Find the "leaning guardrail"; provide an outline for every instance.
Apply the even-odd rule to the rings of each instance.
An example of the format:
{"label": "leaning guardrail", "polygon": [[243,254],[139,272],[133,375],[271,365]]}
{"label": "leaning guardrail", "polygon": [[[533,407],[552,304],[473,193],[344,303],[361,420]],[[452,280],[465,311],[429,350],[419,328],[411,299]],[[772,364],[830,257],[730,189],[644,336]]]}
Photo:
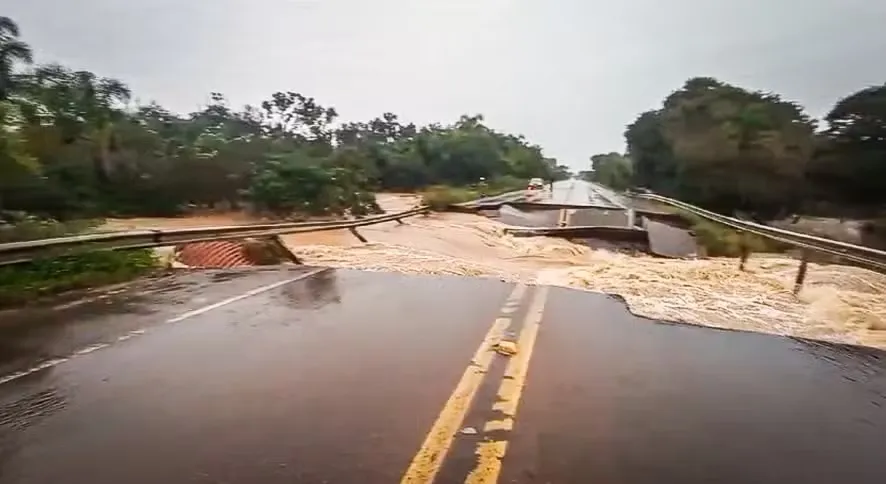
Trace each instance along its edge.
{"label": "leaning guardrail", "polygon": [[[637,197],[655,201],[672,206],[714,222],[728,226],[734,229],[784,243],[802,249],[801,264],[795,286],[795,293],[801,288],[805,275],[809,252],[817,252],[839,257],[878,271],[886,272],[886,251],[856,245],[840,241],[768,226],[719,214],[681,201],[658,195],[648,193],[635,195]],[[748,254],[743,252],[741,266],[744,267]]]}
{"label": "leaning guardrail", "polygon": [[493,196],[485,197],[470,201],[455,204],[455,206],[465,208],[474,208],[486,206],[493,206],[524,199],[526,198],[526,190],[519,190],[517,191],[508,192]]}
{"label": "leaning guardrail", "polygon": [[358,227],[393,221],[429,212],[429,207],[419,207],[407,211],[351,220],[304,222],[280,223],[169,229],[158,229],[100,233],[0,244],[0,265],[14,264],[41,258],[65,254],[98,250],[119,250],[157,247],[204,241],[273,236],[286,234],[346,229],[354,230]]}

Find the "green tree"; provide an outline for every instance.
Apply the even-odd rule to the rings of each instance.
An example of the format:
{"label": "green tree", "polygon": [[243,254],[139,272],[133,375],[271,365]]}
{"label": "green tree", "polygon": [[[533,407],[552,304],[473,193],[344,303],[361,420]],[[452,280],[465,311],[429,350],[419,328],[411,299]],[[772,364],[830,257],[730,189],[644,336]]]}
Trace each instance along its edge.
{"label": "green tree", "polygon": [[606,154],[599,154],[591,156],[591,161],[593,170],[588,172],[584,172],[586,180],[604,185],[616,190],[622,191],[632,186],[633,168],[631,160],[625,156],[618,153],[613,152]]}
{"label": "green tree", "polygon": [[360,157],[355,151],[349,150],[334,154],[331,159],[319,160],[313,157],[305,150],[271,156],[257,166],[247,193],[249,198],[257,208],[279,215],[298,214],[310,214],[314,215],[351,213],[357,215],[377,211],[373,194],[367,190],[367,183],[360,171],[353,169],[351,163],[361,163],[353,157]]}
{"label": "green tree", "polygon": [[259,208],[281,213],[367,213],[377,210],[370,192],[380,189],[413,190],[435,184],[470,186],[484,178],[496,186],[510,186],[532,177],[557,178],[569,176],[568,170],[543,154],[542,149],[522,136],[499,132],[486,125],[482,115],[464,115],[453,123],[420,126],[402,121],[395,113],[385,112],[373,119],[336,125],[338,112],[307,95],[293,91],[277,92],[259,105],[233,109],[221,93],[210,93],[210,102],[188,115],[175,114],[154,103],[131,107],[129,89],[120,81],[53,63],[18,72],[18,64],[31,60],[30,50],[18,38],[18,28],[9,18],[0,21],[0,46],[4,46],[2,86],[7,94],[14,82],[15,92],[3,109],[0,167],[3,172],[0,189],[4,206],[58,218],[115,215],[167,215],[192,206],[214,207],[221,203],[234,207],[248,198]]}
{"label": "green tree", "polygon": [[8,100],[17,87],[17,81],[15,73],[15,67],[17,63],[30,64],[33,62],[32,51],[29,45],[18,39],[20,32],[17,24],[11,18],[0,16],[0,101]]}
{"label": "green tree", "polygon": [[668,97],[660,110],[642,115],[626,132],[630,155],[636,162],[635,182],[721,212],[743,211],[761,219],[771,219],[797,209],[805,196],[805,169],[812,152],[815,124],[799,106],[770,93],[750,91],[708,78],[694,78]]}
{"label": "green tree", "polygon": [[840,100],[825,118],[829,126],[818,140],[818,148],[815,158],[810,164],[808,172],[810,180],[822,195],[835,201],[863,205],[875,205],[886,203],[886,192],[884,182],[886,178],[886,84],[863,89]]}
{"label": "green tree", "polygon": [[634,185],[650,188],[663,193],[676,195],[675,185],[677,180],[677,164],[671,148],[662,131],[661,110],[643,112],[635,122],[628,126],[625,135],[628,147],[628,156],[633,162],[633,181]]}
{"label": "green tree", "polygon": [[37,163],[27,150],[26,144],[21,134],[22,123],[16,105],[8,101],[0,101],[0,211],[4,209],[3,188],[10,183],[33,174],[37,171]]}
{"label": "green tree", "polygon": [[130,98],[130,90],[121,82],[114,79],[99,77],[88,71],[73,71],[60,65],[53,64],[39,67],[25,79],[27,93],[33,102],[26,106],[26,115],[34,126],[51,124],[60,134],[62,143],[70,144],[82,139],[88,142],[93,148],[92,161],[98,180],[107,183],[113,170],[111,155],[115,146],[114,127],[125,118],[120,106]]}

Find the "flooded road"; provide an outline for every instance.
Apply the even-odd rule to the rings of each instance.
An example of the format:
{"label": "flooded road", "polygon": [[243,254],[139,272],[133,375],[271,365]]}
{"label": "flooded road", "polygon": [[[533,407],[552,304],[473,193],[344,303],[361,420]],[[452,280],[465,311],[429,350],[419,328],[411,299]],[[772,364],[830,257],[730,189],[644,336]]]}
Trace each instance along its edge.
{"label": "flooded road", "polygon": [[547,202],[556,204],[610,206],[614,208],[624,208],[626,202],[620,196],[611,190],[598,184],[592,183],[586,181],[570,179],[559,181],[554,183],[552,189],[547,194],[547,198],[541,200],[542,203]]}
{"label": "flooded road", "polygon": [[[435,464],[438,483],[459,483],[478,468],[478,450],[491,441],[505,449],[498,483],[618,483],[833,483],[851,475],[853,483],[886,483],[886,466],[880,458],[886,427],[886,352],[793,339],[656,322],[632,316],[620,300],[600,294],[471,278],[404,275],[304,268],[290,270],[182,274],[76,305],[56,308],[56,316],[34,312],[4,315],[3,375],[21,374],[0,385],[0,483],[306,483],[329,482],[396,483],[421,460],[421,450],[449,448],[439,463],[420,462],[419,471]],[[528,369],[512,381],[526,383],[521,394],[510,387],[512,430],[488,425],[502,418],[500,397],[509,371],[522,360]],[[497,327],[503,339],[520,339],[518,356],[508,357],[488,352]],[[463,412],[452,400],[466,378],[476,386]],[[441,421],[456,431],[444,439],[427,439]],[[41,370],[26,372],[42,362],[64,360]],[[537,328],[537,338],[524,338],[528,328]],[[474,374],[472,361],[489,369]]]}

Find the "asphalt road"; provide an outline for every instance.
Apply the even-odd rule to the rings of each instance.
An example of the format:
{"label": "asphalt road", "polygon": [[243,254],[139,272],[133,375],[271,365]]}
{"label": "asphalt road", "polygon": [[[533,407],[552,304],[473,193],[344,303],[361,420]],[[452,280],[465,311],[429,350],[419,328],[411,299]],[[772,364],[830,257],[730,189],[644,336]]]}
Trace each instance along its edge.
{"label": "asphalt road", "polygon": [[579,180],[565,180],[555,182],[552,189],[546,189],[542,194],[535,196],[534,201],[541,204],[584,206],[612,207],[611,209],[589,208],[563,208],[559,214],[556,210],[542,210],[530,211],[518,210],[508,206],[503,206],[497,215],[498,220],[509,225],[523,227],[556,227],[564,224],[570,226],[628,226],[628,216],[618,195],[598,185]]}
{"label": "asphalt road", "polygon": [[[64,306],[0,315],[0,343],[0,483],[165,483],[372,483],[431,482],[572,483],[782,483],[886,482],[882,448],[886,431],[886,354],[877,351],[651,321],[632,316],[620,301],[608,296],[558,288],[520,286],[492,280],[446,277],[422,277],[340,270],[304,269],[192,273],[136,284],[114,294]],[[501,340],[517,342],[517,355],[503,356],[490,348]]]}
{"label": "asphalt road", "polygon": [[555,182],[553,185],[553,189],[549,191],[548,203],[572,205],[586,205],[609,206],[616,208],[624,208],[624,203],[620,196],[605,187],[592,183],[581,180],[575,180],[572,179]]}

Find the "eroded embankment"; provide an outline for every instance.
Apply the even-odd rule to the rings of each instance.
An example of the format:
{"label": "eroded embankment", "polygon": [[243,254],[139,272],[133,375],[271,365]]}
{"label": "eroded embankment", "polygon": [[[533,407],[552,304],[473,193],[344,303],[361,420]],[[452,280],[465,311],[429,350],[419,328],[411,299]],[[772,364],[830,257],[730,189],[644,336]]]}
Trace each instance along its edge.
{"label": "eroded embankment", "polygon": [[412,218],[403,225],[391,223],[360,229],[370,243],[361,245],[348,233],[305,234],[285,238],[287,245],[307,263],[381,271],[409,273],[495,277],[504,280],[534,282],[621,295],[635,314],[649,317],[712,326],[861,344],[886,348],[886,276],[855,267],[810,265],[807,282],[798,298],[791,293],[798,262],[790,258],[755,256],[749,263],[748,271],[739,271],[736,259],[675,260],[633,255],[591,248],[555,238],[515,238],[504,234],[504,225],[483,217],[466,214],[435,214],[425,218]]}

